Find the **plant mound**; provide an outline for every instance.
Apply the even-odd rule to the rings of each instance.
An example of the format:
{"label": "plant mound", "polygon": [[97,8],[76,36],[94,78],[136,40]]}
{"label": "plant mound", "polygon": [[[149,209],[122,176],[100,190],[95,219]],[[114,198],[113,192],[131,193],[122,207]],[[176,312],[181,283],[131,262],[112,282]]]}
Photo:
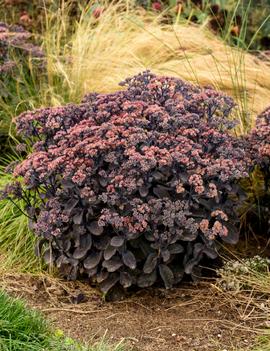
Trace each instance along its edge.
{"label": "plant mound", "polygon": [[[71,279],[87,275],[106,292],[119,282],[125,288],[134,285],[146,288],[161,280],[168,289],[182,280],[184,274],[197,274],[198,264],[204,256],[215,259],[217,255],[217,242],[221,239],[229,243],[236,243],[238,239],[236,205],[242,197],[237,181],[246,176],[247,162],[245,151],[244,139],[236,138],[229,132],[236,124],[230,118],[234,104],[231,98],[210,88],[200,88],[174,78],[158,77],[147,71],[121,83],[127,89],[110,94],[88,94],[81,105],[70,105],[24,113],[17,119],[17,130],[32,143],[33,148],[27,159],[15,167],[14,176],[23,177],[25,185],[15,182],[6,189],[6,196],[24,199],[32,228],[41,239],[36,251],[43,252],[46,261],[54,263],[64,275]],[[44,243],[47,248],[44,253]]]}
{"label": "plant mound", "polygon": [[[253,170],[255,167],[256,177],[256,184],[252,184],[251,193],[254,198],[252,204],[250,212],[254,212],[257,220],[254,224],[262,231],[266,231],[269,236],[270,232],[269,228],[270,218],[270,210],[269,206],[270,196],[270,107],[269,107],[257,117],[255,126],[247,136],[250,155],[249,157],[252,159]],[[254,229],[258,231],[258,228]]]}

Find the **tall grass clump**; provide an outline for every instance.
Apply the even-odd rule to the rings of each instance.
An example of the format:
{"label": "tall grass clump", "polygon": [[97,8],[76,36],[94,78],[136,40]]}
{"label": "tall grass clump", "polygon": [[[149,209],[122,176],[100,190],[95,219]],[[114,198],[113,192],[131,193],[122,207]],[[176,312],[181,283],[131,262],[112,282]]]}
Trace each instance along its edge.
{"label": "tall grass clump", "polygon": [[0,349],[3,351],[20,351],[18,350],[36,351],[49,350],[50,342],[50,332],[47,324],[44,320],[38,313],[31,310],[27,310],[25,306],[21,301],[10,298],[2,291],[0,293],[0,322],[1,326],[0,331]]}
{"label": "tall grass clump", "polygon": [[[34,249],[36,238],[30,230],[28,226],[28,218],[20,211],[23,210],[23,205],[19,200],[16,204],[8,200],[0,201],[0,254],[1,270],[12,269],[18,269],[22,271],[35,272],[40,271],[41,267],[39,260],[34,253]],[[4,167],[1,167],[0,172],[0,188],[2,189],[5,185],[11,181],[11,175],[4,173]]]}
{"label": "tall grass clump", "polygon": [[[126,77],[136,74],[144,69],[150,69],[156,73],[172,75],[202,85],[211,85],[220,90],[224,91],[234,97],[240,106],[239,113],[243,131],[251,124],[254,116],[264,109],[268,102],[270,79],[270,74],[267,64],[257,59],[239,47],[229,47],[221,40],[206,30],[205,26],[198,26],[185,23],[165,24],[161,21],[162,16],[133,7],[127,7],[125,0],[110,3],[102,2],[100,6],[101,10],[98,16],[90,5],[83,8],[79,20],[71,25],[68,5],[64,5],[53,13],[47,10],[46,25],[44,36],[44,46],[48,61],[48,75],[54,95],[61,101],[61,91],[69,95],[70,101],[77,101],[88,91],[111,92],[118,89],[118,82]],[[243,26],[241,38],[245,36],[245,27]],[[61,89],[54,83],[58,80],[61,84]]]}
{"label": "tall grass clump", "polygon": [[[11,74],[0,81],[0,87],[2,94],[0,94],[0,137],[2,157],[6,153],[10,153],[14,147],[14,138],[15,136],[12,121],[12,119],[25,110],[31,110],[46,105],[45,97],[40,94],[43,86],[42,82],[43,78],[41,72],[39,74],[40,81],[37,80],[37,73],[32,66],[31,61],[28,61],[22,66],[18,59],[14,57],[16,68]],[[46,103],[51,103],[48,99]]]}
{"label": "tall grass clump", "polygon": [[270,350],[270,333],[267,334],[269,335],[265,335],[258,337],[256,344],[252,350],[250,351],[266,351]]}
{"label": "tall grass clump", "polygon": [[40,72],[44,63],[43,53],[40,47],[31,43],[32,34],[24,29],[23,27],[16,25],[11,25],[1,22],[0,23],[0,49],[1,53],[0,58],[0,133],[1,137],[7,136],[9,132],[10,122],[15,112],[20,112],[25,109],[28,109],[32,107],[33,96],[37,97],[37,88],[36,83],[33,78],[34,76],[34,72],[38,70]]}
{"label": "tall grass clump", "polygon": [[27,308],[23,301],[9,297],[5,292],[0,291],[0,350],[3,351],[82,351],[124,351],[124,347],[123,342],[113,345],[109,345],[105,339],[103,338],[91,346],[84,345],[69,337],[65,337],[61,330],[57,330],[54,332],[52,328],[39,312]]}

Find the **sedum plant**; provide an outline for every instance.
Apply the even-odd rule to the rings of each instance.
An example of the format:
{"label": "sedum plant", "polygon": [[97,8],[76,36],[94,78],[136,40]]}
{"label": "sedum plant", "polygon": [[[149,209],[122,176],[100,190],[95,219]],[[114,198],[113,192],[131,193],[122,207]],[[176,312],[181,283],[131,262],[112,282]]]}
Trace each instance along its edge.
{"label": "sedum plant", "polygon": [[[251,212],[255,212],[255,217],[257,220],[255,224],[269,236],[270,210],[269,206],[270,196],[270,107],[269,107],[257,117],[255,126],[247,136],[250,154],[249,158],[252,159],[253,168],[255,175],[258,174],[255,180],[250,176],[250,183],[251,185],[249,190],[250,194],[250,207],[251,209],[248,214],[252,216]],[[259,228],[254,227],[255,231]],[[258,219],[259,221],[259,227],[258,225]]]}
{"label": "sedum plant", "polygon": [[[5,197],[23,199],[31,227],[40,239],[36,252],[42,254],[47,262],[55,264],[68,279],[87,276],[105,292],[120,283],[125,289],[131,286],[147,287],[162,281],[167,289],[182,281],[184,274],[193,275],[204,256],[214,260],[217,256],[217,244],[220,240],[233,244],[238,240],[237,218],[236,209],[243,196],[237,180],[247,176],[248,159],[245,154],[245,140],[234,136],[230,131],[236,124],[230,117],[234,104],[231,98],[208,87],[200,88],[175,78],[159,77],[147,71],[121,83],[126,89],[110,94],[88,94],[81,104],[45,109],[24,113],[17,118],[17,130],[32,147],[28,157],[16,166],[13,175],[19,179],[4,190]],[[25,146],[20,145],[19,150],[25,150]]]}
{"label": "sedum plant", "polygon": [[16,66],[16,62],[13,61],[10,57],[10,50],[17,50],[24,55],[32,57],[38,59],[43,58],[44,55],[41,48],[29,42],[29,40],[32,36],[30,32],[25,31],[23,27],[16,25],[9,25],[3,22],[0,22],[0,79],[4,75],[8,73]]}
{"label": "sedum plant", "polygon": [[[0,21],[0,148],[2,157],[6,153],[11,151],[13,142],[10,136],[14,134],[11,125],[11,119],[20,112],[32,107],[37,102],[34,100],[41,100],[40,93],[37,87],[42,85],[43,79],[41,80],[41,76],[45,71],[46,60],[42,48],[36,45],[31,42],[32,34],[19,25],[9,25]],[[37,85],[37,71],[40,78]]]}

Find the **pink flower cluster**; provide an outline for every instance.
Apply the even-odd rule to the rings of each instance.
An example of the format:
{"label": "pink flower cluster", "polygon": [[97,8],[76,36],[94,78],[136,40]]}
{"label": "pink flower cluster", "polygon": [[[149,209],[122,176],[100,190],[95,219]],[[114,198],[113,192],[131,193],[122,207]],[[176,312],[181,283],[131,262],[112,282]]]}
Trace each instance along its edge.
{"label": "pink flower cluster", "polygon": [[246,218],[251,220],[249,221],[250,225],[255,232],[259,228],[260,232],[264,232],[268,237],[270,232],[269,228],[270,218],[269,213],[270,191],[270,107],[269,107],[259,115],[256,120],[256,125],[246,137],[248,142],[249,152],[249,156],[252,161],[252,170],[256,169],[256,187],[253,186],[254,177],[252,176],[250,180],[251,187],[249,189],[249,200],[251,210],[246,214]]}
{"label": "pink flower cluster", "polygon": [[247,137],[249,140],[250,150],[252,159],[256,161],[254,162],[261,165],[266,162],[269,163],[270,159],[270,106],[265,111],[258,116],[256,120],[256,125],[251,132]]}

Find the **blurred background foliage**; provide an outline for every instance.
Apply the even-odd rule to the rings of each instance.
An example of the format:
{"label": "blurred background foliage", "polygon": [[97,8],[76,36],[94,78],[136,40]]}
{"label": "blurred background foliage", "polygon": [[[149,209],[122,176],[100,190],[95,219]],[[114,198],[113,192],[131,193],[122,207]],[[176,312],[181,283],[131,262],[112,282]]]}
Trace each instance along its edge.
{"label": "blurred background foliage", "polygon": [[[147,10],[163,13],[163,21],[170,23],[177,21],[187,20],[199,24],[206,24],[216,33],[226,38],[228,42],[242,46],[251,50],[270,50],[270,0],[156,0],[130,0],[125,2],[128,7],[136,6],[141,7]],[[42,0],[34,2],[30,2],[26,0],[0,0],[5,10],[1,16],[3,21],[5,18],[22,25],[29,30],[33,30],[40,29],[44,24],[44,9],[49,7],[53,11],[57,10],[63,1]],[[104,7],[104,1],[80,0],[65,1],[72,6],[71,16],[73,20],[80,17],[81,8],[87,6],[93,7],[93,11],[99,7]],[[116,0],[107,1],[108,5],[119,2]],[[97,10],[94,15],[99,15]]]}

